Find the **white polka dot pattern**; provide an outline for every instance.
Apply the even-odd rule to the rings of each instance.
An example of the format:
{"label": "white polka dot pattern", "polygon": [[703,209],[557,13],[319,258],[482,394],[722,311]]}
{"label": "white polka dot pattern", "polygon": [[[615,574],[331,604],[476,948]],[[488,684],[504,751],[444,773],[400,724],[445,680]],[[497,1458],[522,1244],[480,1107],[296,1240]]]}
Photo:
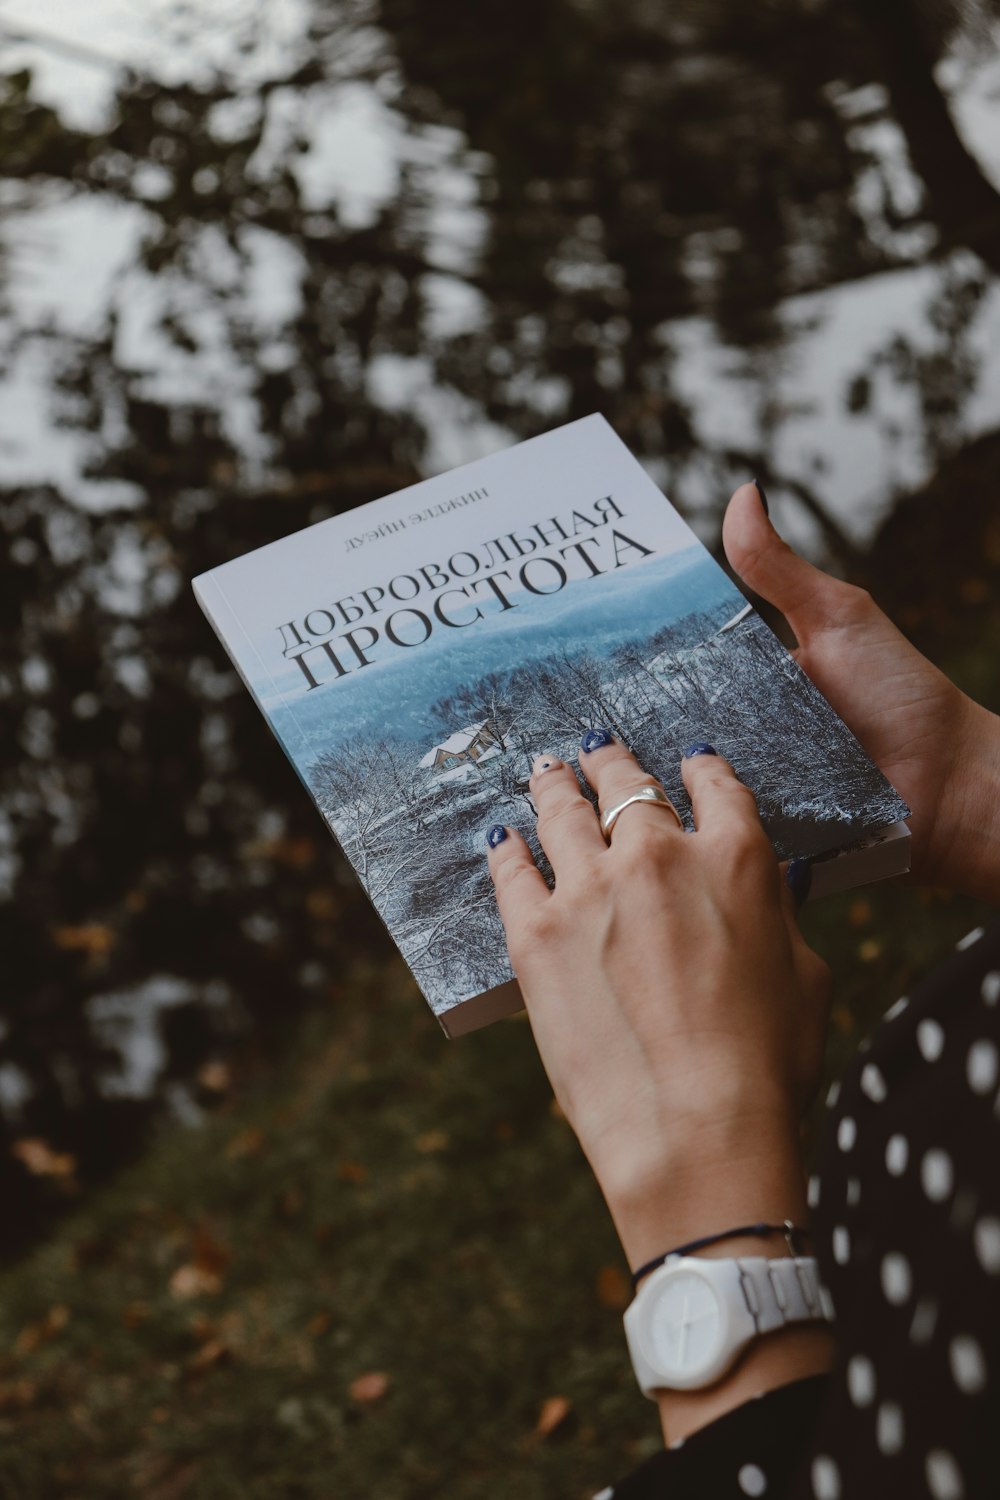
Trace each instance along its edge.
{"label": "white polka dot pattern", "polygon": [[978,1342],[971,1335],[960,1335],[951,1340],[949,1347],[949,1361],[953,1379],[960,1390],[967,1394],[975,1394],[983,1390],[987,1382],[987,1368],[985,1356]]}
{"label": "white polka dot pattern", "polygon": [[931,1202],[940,1202],[947,1198],[953,1186],[953,1169],[951,1159],[944,1149],[932,1149],[925,1154],[921,1164],[921,1179],[924,1190]]}
{"label": "white polka dot pattern", "polygon": [[840,1472],[833,1458],[827,1455],[818,1455],[813,1461],[811,1469],[811,1479],[815,1500],[840,1500],[841,1492]]}
{"label": "white polka dot pattern", "polygon": [[973,1233],[974,1248],[979,1261],[985,1271],[993,1275],[1000,1274],[1000,1218],[989,1216],[979,1220],[975,1226]]}
{"label": "white polka dot pattern", "polygon": [[900,1452],[903,1448],[905,1427],[902,1409],[897,1403],[890,1401],[881,1403],[876,1416],[876,1442],[880,1451],[888,1457]]}
{"label": "white polka dot pattern", "polygon": [[743,1464],[738,1473],[737,1478],[741,1493],[753,1497],[764,1496],[767,1490],[767,1482],[765,1474],[759,1466],[753,1463]]}
{"label": "white polka dot pattern", "polygon": [[928,1453],[925,1466],[927,1485],[934,1500],[964,1500],[965,1492],[961,1471],[953,1455],[944,1449],[935,1449]]}
{"label": "white polka dot pattern", "polygon": [[862,1071],[860,1085],[862,1090],[873,1102],[880,1103],[886,1099],[888,1090],[883,1076],[876,1063],[867,1063]]}
{"label": "white polka dot pattern", "polygon": [[[868,1495],[890,1500],[982,1500],[1000,1494],[1000,1287],[1000,931],[999,927],[964,939],[942,977],[897,1000],[827,1096],[828,1120],[818,1166],[809,1178],[806,1194],[819,1264],[822,1307],[832,1313],[836,1302],[837,1362],[828,1381],[803,1380],[763,1393],[722,1418],[737,1433],[753,1433],[753,1442],[720,1440],[710,1464],[705,1432],[684,1453],[659,1455],[680,1466],[635,1499],[703,1500],[788,1499],[793,1470],[806,1482],[794,1488],[795,1500],[849,1500]],[[593,1500],[616,1500],[612,1489]]]}
{"label": "white polka dot pattern", "polygon": [[847,1384],[850,1397],[856,1407],[867,1407],[874,1401],[876,1389],[876,1377],[875,1368],[870,1359],[861,1355],[855,1355],[849,1361],[847,1367]]}
{"label": "white polka dot pattern", "polygon": [[996,1084],[998,1075],[998,1053],[996,1045],[989,1039],[983,1038],[974,1043],[967,1056],[966,1073],[970,1089],[977,1094],[985,1094],[990,1092]]}
{"label": "white polka dot pattern", "polygon": [[897,1133],[892,1136],[887,1144],[885,1158],[887,1171],[894,1176],[901,1176],[906,1169],[909,1155],[908,1141],[904,1135]]}
{"label": "white polka dot pattern", "polygon": [[936,1302],[928,1298],[923,1298],[917,1303],[910,1326],[909,1338],[912,1343],[918,1345],[928,1344],[932,1340],[936,1327],[938,1315],[938,1308]]}
{"label": "white polka dot pattern", "polygon": [[918,1046],[924,1058],[929,1062],[934,1062],[940,1057],[944,1047],[945,1035],[941,1025],[933,1019],[925,1018],[918,1025],[916,1034]]}
{"label": "white polka dot pattern", "polygon": [[881,1265],[881,1279],[884,1295],[889,1302],[895,1305],[903,1304],[909,1298],[912,1288],[912,1278],[909,1262],[901,1252],[890,1252],[883,1257]]}

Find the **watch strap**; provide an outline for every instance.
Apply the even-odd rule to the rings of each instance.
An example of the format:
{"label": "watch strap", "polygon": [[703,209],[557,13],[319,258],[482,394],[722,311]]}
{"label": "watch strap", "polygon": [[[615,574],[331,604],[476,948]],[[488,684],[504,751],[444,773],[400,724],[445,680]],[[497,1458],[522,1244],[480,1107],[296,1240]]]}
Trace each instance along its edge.
{"label": "watch strap", "polygon": [[750,1257],[737,1259],[741,1288],[757,1333],[766,1333],[793,1323],[817,1320],[832,1320],[832,1306],[824,1298],[815,1257],[776,1258]]}

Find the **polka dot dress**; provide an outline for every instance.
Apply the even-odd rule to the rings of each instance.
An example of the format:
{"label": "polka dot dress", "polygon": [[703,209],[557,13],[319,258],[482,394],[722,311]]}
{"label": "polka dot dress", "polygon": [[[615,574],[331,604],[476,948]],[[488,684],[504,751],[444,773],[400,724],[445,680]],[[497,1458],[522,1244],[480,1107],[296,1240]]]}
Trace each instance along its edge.
{"label": "polka dot dress", "polygon": [[912,994],[894,1003],[840,1085],[831,1088],[819,1168],[809,1187],[816,1254],[836,1311],[837,1363],[832,1373],[796,1381],[748,1402],[649,1461],[622,1482],[601,1492],[600,1500],[738,1500],[751,1495],[787,1500],[857,1500],[899,1496],[911,1500],[979,1500],[1000,1496],[1000,931],[970,933],[951,960]]}

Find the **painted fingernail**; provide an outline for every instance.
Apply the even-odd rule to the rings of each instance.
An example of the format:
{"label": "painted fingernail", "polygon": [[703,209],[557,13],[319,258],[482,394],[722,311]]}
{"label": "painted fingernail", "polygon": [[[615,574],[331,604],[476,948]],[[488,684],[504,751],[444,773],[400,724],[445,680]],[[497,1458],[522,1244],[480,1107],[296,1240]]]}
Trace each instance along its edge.
{"label": "painted fingernail", "polygon": [[786,882],[795,900],[797,907],[801,907],[808,895],[811,886],[812,872],[812,866],[810,860],[803,858],[795,858],[790,861],[786,871]]}
{"label": "painted fingernail", "polygon": [[586,731],[581,740],[581,748],[584,752],[588,753],[600,748],[610,745],[614,742],[614,737],[609,731],[603,728],[591,728]]}
{"label": "painted fingernail", "polygon": [[716,756],[718,752],[712,745],[706,742],[695,742],[684,751],[684,759],[703,755]]}
{"label": "painted fingernail", "polygon": [[495,848],[500,844],[507,839],[508,835],[507,829],[502,825],[493,825],[488,831],[486,837],[486,842],[490,848]]}
{"label": "painted fingernail", "polygon": [[564,763],[560,758],[550,754],[544,754],[535,758],[532,765],[531,774],[533,776],[539,775],[550,770],[563,767]]}
{"label": "painted fingernail", "polygon": [[752,482],[757,490],[760,500],[762,506],[766,515],[769,517],[769,505],[764,487],[758,479],[754,478]]}

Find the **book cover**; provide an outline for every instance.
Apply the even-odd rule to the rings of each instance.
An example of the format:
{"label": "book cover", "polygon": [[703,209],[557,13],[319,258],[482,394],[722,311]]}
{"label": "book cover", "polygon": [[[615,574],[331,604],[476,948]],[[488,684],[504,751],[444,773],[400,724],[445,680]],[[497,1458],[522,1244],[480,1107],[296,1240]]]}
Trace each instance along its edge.
{"label": "book cover", "polygon": [[601,724],[621,736],[692,824],[678,765],[685,746],[698,739],[713,743],[752,789],[778,856],[828,856],[819,871],[843,867],[841,885],[906,868],[907,809],[853,736],[601,416],[594,415],[285,537],[194,579],[196,596],[328,826],[340,843],[447,1034],[455,1036],[520,1007],[484,855],[486,830],[497,821],[519,827],[548,871],[536,841],[527,780],[533,757],[547,750],[574,764],[583,730]]}

